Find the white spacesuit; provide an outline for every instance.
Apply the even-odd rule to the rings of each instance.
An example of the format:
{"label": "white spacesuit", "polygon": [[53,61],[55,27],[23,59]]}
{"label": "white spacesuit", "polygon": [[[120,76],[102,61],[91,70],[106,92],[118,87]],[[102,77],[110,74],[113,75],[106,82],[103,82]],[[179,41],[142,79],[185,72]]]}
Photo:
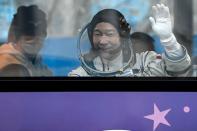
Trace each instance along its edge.
{"label": "white spacesuit", "polygon": [[[129,34],[130,30],[130,26],[126,21],[121,13],[115,10],[103,10],[96,14],[89,25],[85,28],[92,28],[87,30],[88,34],[89,42],[92,48],[88,51],[90,52],[85,51],[84,55],[80,50],[80,58],[82,65],[76,69],[71,71],[67,76],[99,76],[103,77],[110,76],[186,76],[191,63],[190,57],[187,52],[186,48],[178,43],[172,31],[170,14],[169,12],[169,8],[162,4],[158,4],[155,6],[153,6],[153,17],[149,18],[153,30],[160,38],[161,43],[166,52],[161,55],[153,51],[149,51],[143,52],[139,54],[134,52],[129,37],[124,34]],[[118,31],[121,43],[125,43],[121,41],[121,40],[125,41],[126,38],[127,47],[123,49],[124,46],[120,45],[120,48],[115,48],[113,42],[116,43],[118,39],[113,39],[113,28]],[[112,30],[112,34],[105,36],[106,28],[110,27],[106,25],[109,23],[112,25],[110,30]],[[107,57],[110,53],[112,56],[107,60],[102,56]],[[80,44],[88,42],[83,42],[82,43],[80,39],[78,43],[80,49]],[[117,51],[111,52],[109,50],[110,47]],[[102,53],[104,54],[109,51],[108,55],[104,56]],[[80,38],[85,31],[82,31]],[[92,54],[89,58],[87,54]],[[117,23],[113,23],[116,19]],[[98,50],[104,50],[99,52]],[[91,53],[95,51],[97,53]],[[98,39],[99,42],[97,42],[97,37]],[[125,58],[125,53],[126,55],[127,58]],[[91,31],[93,32],[91,35]],[[114,35],[115,36],[116,30]]]}

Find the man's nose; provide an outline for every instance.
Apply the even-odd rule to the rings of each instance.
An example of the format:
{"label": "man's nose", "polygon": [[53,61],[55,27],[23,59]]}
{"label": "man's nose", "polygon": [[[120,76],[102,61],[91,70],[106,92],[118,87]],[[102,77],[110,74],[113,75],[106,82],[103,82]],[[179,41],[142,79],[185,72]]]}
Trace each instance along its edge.
{"label": "man's nose", "polygon": [[99,43],[103,45],[107,44],[108,42],[108,40],[106,36],[102,36],[101,38],[100,36],[100,40]]}

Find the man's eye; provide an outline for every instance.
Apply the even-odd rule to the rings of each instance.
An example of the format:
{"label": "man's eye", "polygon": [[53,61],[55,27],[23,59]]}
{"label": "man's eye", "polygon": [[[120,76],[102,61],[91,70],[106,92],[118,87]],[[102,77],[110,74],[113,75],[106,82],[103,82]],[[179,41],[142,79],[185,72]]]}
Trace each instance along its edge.
{"label": "man's eye", "polygon": [[106,35],[111,37],[114,36],[114,33],[107,33]]}
{"label": "man's eye", "polygon": [[94,33],[95,36],[100,36],[102,34],[100,33]]}

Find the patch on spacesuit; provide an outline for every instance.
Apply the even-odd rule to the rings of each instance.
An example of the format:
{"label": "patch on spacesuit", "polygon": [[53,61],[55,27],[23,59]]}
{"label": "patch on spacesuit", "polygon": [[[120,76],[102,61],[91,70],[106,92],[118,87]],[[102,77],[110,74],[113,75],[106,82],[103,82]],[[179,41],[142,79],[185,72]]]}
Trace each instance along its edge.
{"label": "patch on spacesuit", "polygon": [[162,59],[162,56],[159,54],[157,54],[156,57],[156,59]]}
{"label": "patch on spacesuit", "polygon": [[158,63],[157,64],[161,62],[162,60],[162,55],[158,54],[155,56],[156,58],[154,61],[154,63]]}

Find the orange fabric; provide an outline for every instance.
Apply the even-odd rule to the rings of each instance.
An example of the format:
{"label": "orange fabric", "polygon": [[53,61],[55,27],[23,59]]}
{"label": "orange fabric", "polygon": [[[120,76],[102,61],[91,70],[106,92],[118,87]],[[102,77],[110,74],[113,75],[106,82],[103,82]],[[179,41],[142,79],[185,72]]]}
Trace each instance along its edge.
{"label": "orange fabric", "polygon": [[23,64],[12,55],[10,54],[14,54],[17,53],[15,54],[21,53],[17,51],[14,47],[12,43],[7,43],[9,44],[4,44],[1,46],[0,47],[0,70],[6,66],[10,64]]}

